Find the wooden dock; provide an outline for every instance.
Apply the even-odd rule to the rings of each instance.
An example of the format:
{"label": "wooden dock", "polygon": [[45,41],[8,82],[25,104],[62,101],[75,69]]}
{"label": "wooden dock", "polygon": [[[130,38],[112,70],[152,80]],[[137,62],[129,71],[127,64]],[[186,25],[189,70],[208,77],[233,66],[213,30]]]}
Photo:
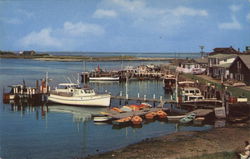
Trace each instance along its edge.
{"label": "wooden dock", "polygon": [[176,103],[176,101],[174,100],[169,99],[165,99],[159,98],[161,99],[151,98],[140,98],[134,97],[118,96],[111,96],[111,99],[123,100],[127,101],[131,100],[134,101],[147,102],[151,102],[164,103],[162,104],[169,103]]}
{"label": "wooden dock", "polygon": [[195,110],[190,112],[187,114],[194,113],[196,114],[196,117],[204,117],[214,112],[214,110],[212,109],[197,109]]}

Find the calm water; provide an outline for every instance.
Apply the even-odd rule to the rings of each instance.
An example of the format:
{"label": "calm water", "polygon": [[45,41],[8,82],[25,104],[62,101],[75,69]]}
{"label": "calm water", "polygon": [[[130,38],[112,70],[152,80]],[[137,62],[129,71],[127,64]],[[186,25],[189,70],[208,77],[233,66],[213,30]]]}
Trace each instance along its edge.
{"label": "calm water", "polygon": [[[90,114],[103,111],[103,108],[85,108],[57,105],[31,107],[24,103],[22,107],[11,104],[4,104],[0,101],[0,158],[5,159],[60,159],[67,159],[77,157],[83,157],[89,155],[107,151],[125,146],[134,143],[138,142],[146,138],[164,135],[172,133],[176,131],[205,130],[210,129],[212,126],[193,127],[195,126],[182,126],[176,127],[176,123],[169,123],[156,121],[156,122],[146,124],[141,128],[136,128],[130,127],[118,129],[108,124],[96,125],[90,118]],[[3,90],[2,88],[12,84],[18,84],[25,80],[26,84],[30,86],[35,86],[35,80],[40,79],[48,72],[49,76],[52,80],[50,84],[55,87],[57,83],[64,82],[69,76],[73,82],[77,80],[77,74],[83,71],[85,65],[80,62],[52,62],[25,60],[0,59],[0,93],[2,94]],[[137,96],[138,92],[141,96],[145,95],[151,99],[155,93],[156,98],[168,98],[168,95],[165,95],[162,87],[163,85],[161,81],[142,81],[140,82],[132,81],[128,83],[128,92],[129,96]],[[109,83],[90,83],[90,85],[100,92],[104,92],[106,90],[114,95],[118,95],[121,90],[124,94],[126,88],[124,83]],[[88,70],[92,70],[98,65],[109,70],[116,69],[121,67],[121,62],[90,62],[86,64]],[[124,62],[123,65],[138,65],[141,63],[131,62]],[[120,101],[112,101],[112,106],[118,106]],[[2,95],[0,98],[2,100]]]}
{"label": "calm water", "polygon": [[49,52],[49,54],[56,55],[72,55],[92,56],[96,56],[100,57],[105,56],[128,56],[145,57],[160,57],[177,58],[187,58],[185,57],[193,58],[197,58],[201,56],[202,55],[198,52],[184,53],[171,52],[165,53],[151,53],[145,52],[147,53],[141,52],[142,53],[134,52],[136,53],[131,52],[127,53],[115,52],[96,52],[92,53],[94,52]]}

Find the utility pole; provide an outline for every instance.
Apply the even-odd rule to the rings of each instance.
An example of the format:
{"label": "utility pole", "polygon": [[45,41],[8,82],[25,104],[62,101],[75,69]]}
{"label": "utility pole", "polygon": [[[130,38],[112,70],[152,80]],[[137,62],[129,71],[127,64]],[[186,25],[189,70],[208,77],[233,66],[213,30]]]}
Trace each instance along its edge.
{"label": "utility pole", "polygon": [[200,54],[201,52],[201,57],[205,56],[204,55],[203,49],[206,47],[202,45],[199,46],[201,50]]}

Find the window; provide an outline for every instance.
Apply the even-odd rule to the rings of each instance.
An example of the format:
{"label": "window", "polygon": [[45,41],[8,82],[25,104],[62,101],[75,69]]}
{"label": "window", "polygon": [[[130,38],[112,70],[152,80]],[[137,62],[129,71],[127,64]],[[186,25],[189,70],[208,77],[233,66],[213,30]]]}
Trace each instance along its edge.
{"label": "window", "polygon": [[241,62],[239,61],[237,61],[237,69],[241,69]]}

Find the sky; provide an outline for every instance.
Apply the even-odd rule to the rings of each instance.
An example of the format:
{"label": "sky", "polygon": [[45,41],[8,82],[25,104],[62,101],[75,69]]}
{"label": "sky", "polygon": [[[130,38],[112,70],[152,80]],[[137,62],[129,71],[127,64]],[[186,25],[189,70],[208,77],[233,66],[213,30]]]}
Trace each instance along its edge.
{"label": "sky", "polygon": [[27,50],[44,51],[56,51],[113,52],[200,52],[200,46],[205,46],[204,51],[208,52],[217,47],[233,47],[237,49],[245,50],[245,46],[250,45],[250,0],[0,0],[0,50],[17,51]]}

